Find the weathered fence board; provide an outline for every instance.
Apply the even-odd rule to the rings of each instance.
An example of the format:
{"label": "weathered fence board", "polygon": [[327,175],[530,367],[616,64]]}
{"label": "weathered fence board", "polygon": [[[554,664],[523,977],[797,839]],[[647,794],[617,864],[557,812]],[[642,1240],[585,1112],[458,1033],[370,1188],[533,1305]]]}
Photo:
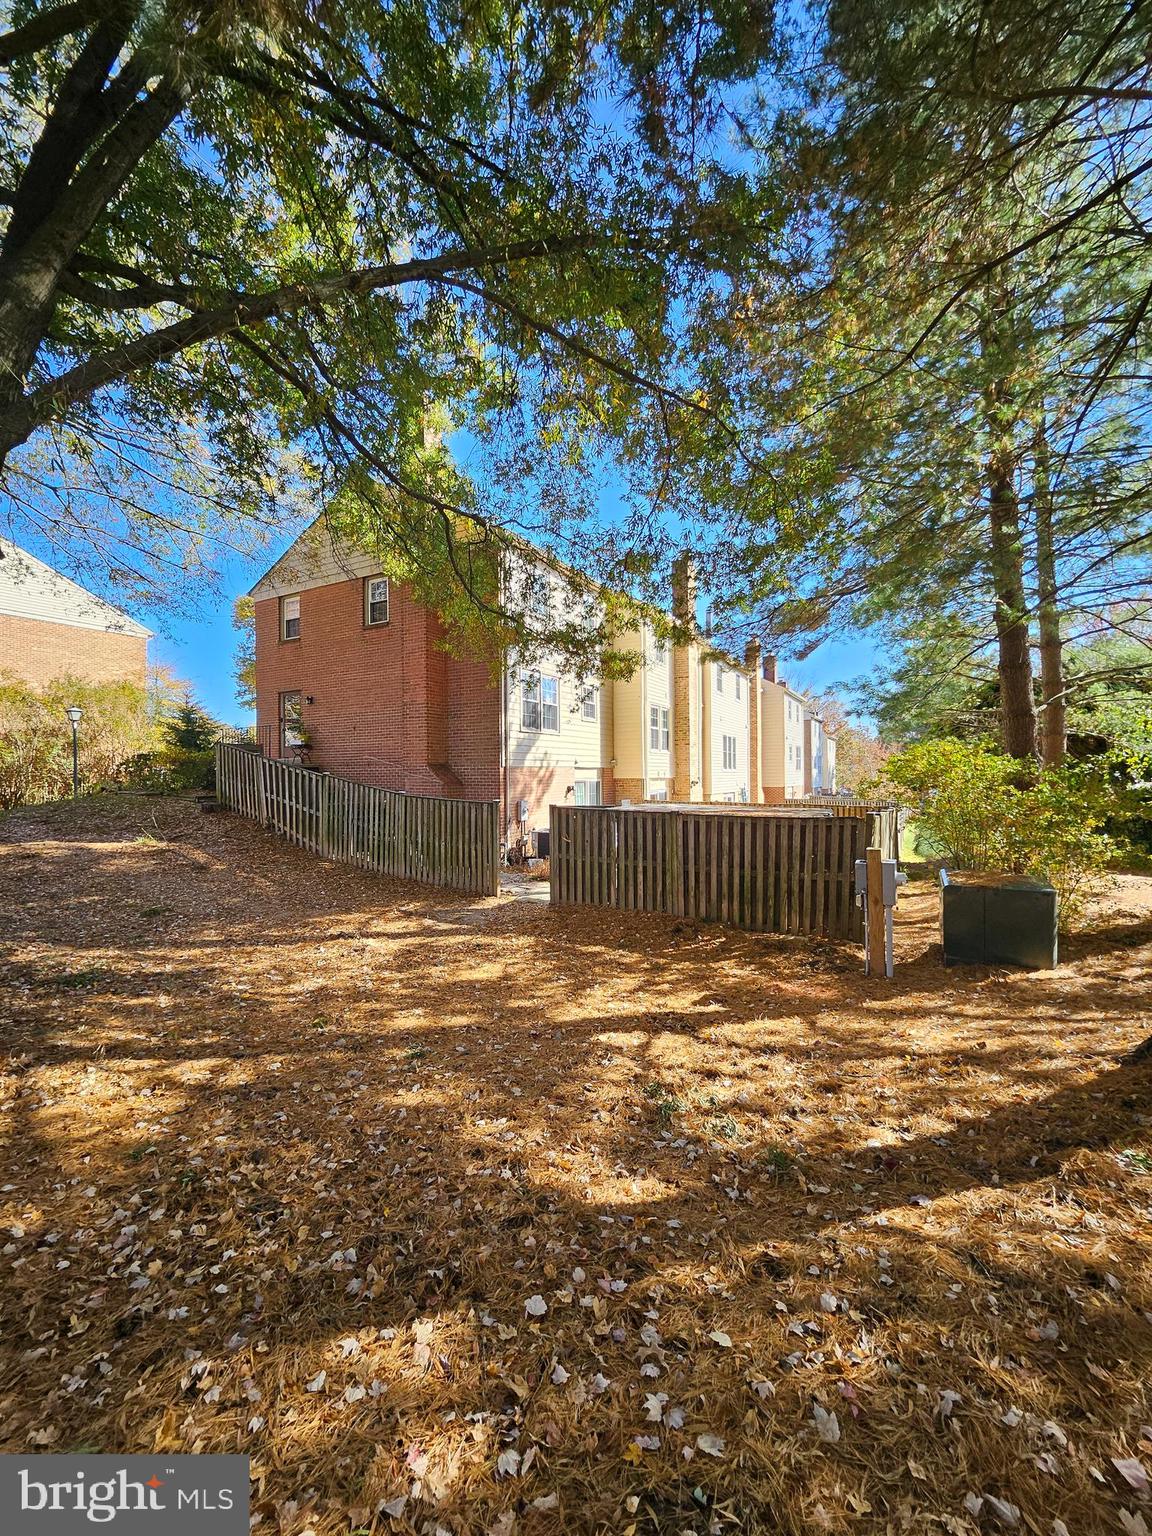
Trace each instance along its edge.
{"label": "weathered fence board", "polygon": [[821,933],[836,937],[860,937],[862,917],[853,899],[854,866],[872,840],[886,835],[882,811],[848,817],[823,813],[776,815],[761,810],[729,813],[716,810],[552,806],[551,811],[550,872],[552,901],[557,904],[596,905],[659,912],[766,932]]}
{"label": "weathered fence board", "polygon": [[889,801],[852,800],[837,796],[809,795],[783,804],[775,809],[786,810],[810,808],[828,811],[835,817],[855,818],[876,816],[882,854],[886,858],[899,858],[900,814],[898,807]]}
{"label": "weathered fence board", "polygon": [[412,795],[339,778],[222,742],[217,745],[217,796],[223,805],[278,832],[292,842],[320,856],[352,863],[377,873],[494,896],[499,889],[499,802],[462,800]]}

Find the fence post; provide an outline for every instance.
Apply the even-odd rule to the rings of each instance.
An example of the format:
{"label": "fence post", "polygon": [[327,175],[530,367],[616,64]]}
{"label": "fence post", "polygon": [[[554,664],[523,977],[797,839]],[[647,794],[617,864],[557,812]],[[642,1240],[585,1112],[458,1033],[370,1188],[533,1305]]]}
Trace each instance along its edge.
{"label": "fence post", "polygon": [[869,975],[885,977],[887,969],[886,942],[886,914],[883,897],[883,850],[878,844],[878,830],[876,840],[866,850],[867,882],[867,968]]}
{"label": "fence post", "polygon": [[257,818],[261,827],[266,827],[268,823],[265,778],[263,767],[264,760],[262,752],[255,760],[255,771],[254,775]]}
{"label": "fence post", "polygon": [[318,829],[318,842],[320,855],[326,858],[330,856],[332,843],[331,832],[331,775],[326,772],[319,776],[319,790],[317,810],[319,824]]}

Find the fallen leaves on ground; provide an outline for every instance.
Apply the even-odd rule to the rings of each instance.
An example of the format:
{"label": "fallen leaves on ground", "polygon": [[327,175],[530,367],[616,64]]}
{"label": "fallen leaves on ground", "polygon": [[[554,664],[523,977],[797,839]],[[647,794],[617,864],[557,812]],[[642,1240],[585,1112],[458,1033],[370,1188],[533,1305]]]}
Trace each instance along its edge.
{"label": "fallen leaves on ground", "polygon": [[733,934],[657,917],[454,897],[323,864],[233,817],[201,817],[190,802],[118,797],[13,815],[0,856],[6,1166],[0,1198],[1,1413],[4,1450],[244,1451],[252,1456],[257,1530],[326,1536],[358,1530],[510,1536],[580,1533],[943,1531],[959,1536],[1018,1529],[1054,1536],[1149,1532],[1152,1173],[1150,1066],[1118,1066],[1117,1055],[1149,1033],[1150,881],[1115,880],[1090,933],[1052,975],[942,969],[933,946],[934,891],[911,886],[902,897],[895,982],[863,978],[857,949],[819,940]]}

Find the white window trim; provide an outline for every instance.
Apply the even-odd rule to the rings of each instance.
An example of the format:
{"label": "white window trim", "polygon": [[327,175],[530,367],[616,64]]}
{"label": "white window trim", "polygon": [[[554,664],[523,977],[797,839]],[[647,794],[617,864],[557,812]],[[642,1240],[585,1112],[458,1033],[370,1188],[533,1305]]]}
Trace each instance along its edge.
{"label": "white window trim", "polygon": [[[363,583],[363,603],[364,607],[363,620],[365,627],[386,627],[390,622],[390,584],[388,578],[381,575],[366,577]],[[385,610],[385,616],[381,619],[372,619],[371,610],[374,605],[371,595],[372,587],[381,581],[384,585],[385,591],[383,602]]]}
{"label": "white window trim", "polygon": [[[537,734],[545,732],[558,733],[560,729],[559,710],[559,679],[549,674],[533,673],[521,678],[521,730]],[[526,712],[533,704],[538,712],[538,724],[532,724],[526,717]],[[554,697],[550,701],[545,699],[545,686],[550,684]],[[552,713],[552,723],[548,723],[548,711]]]}
{"label": "white window trim", "polygon": [[[584,806],[599,806],[603,804],[601,780],[598,776],[594,778],[573,779],[573,798],[574,804]],[[595,798],[590,800],[587,796],[590,787],[594,792]],[[583,790],[584,798],[580,798],[580,790]]]}
{"label": "white window trim", "polygon": [[[280,633],[281,640],[292,640],[299,639],[301,630],[301,601],[299,593],[280,597],[279,603]],[[287,625],[294,621],[297,627],[295,635],[287,634]],[[296,604],[296,610],[294,615],[288,615],[288,604]]]}
{"label": "white window trim", "polygon": [[[303,696],[300,690],[283,690],[278,696],[278,723],[280,743],[280,751],[284,752],[295,746],[301,745],[304,735],[304,729],[302,709],[303,705]],[[298,712],[291,722],[285,712],[285,702],[289,699],[297,700]]]}

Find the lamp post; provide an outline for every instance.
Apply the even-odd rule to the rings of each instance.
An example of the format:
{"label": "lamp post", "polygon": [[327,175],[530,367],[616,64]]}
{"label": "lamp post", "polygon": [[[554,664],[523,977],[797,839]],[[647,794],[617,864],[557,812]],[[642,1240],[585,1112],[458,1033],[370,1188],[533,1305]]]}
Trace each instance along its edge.
{"label": "lamp post", "polygon": [[79,798],[78,725],[82,715],[82,709],[78,706],[70,706],[65,709],[71,725],[72,739],[72,763],[73,799]]}

